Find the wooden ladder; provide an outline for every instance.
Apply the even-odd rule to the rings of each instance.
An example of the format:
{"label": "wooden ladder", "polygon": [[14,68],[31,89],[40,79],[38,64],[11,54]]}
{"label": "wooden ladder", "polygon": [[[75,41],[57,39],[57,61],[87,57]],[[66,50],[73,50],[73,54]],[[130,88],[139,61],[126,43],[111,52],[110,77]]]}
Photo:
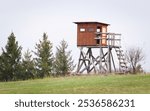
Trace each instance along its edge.
{"label": "wooden ladder", "polygon": [[115,49],[119,62],[119,73],[126,73],[128,68],[127,65],[125,58],[125,54],[124,56],[123,51],[121,48],[122,47],[119,47],[115,48]]}

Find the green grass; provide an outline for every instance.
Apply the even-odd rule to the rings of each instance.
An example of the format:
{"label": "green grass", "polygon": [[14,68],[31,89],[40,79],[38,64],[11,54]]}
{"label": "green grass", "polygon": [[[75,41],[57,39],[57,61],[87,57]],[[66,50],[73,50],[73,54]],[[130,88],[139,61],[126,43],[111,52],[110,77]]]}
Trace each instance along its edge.
{"label": "green grass", "polygon": [[110,94],[114,93],[121,94],[139,94],[141,93],[148,94],[146,93],[150,94],[150,75],[112,75],[106,76],[95,75],[91,76],[73,76],[67,77],[49,78],[39,79],[23,81],[9,82],[0,82],[0,94],[46,94],[92,94]]}

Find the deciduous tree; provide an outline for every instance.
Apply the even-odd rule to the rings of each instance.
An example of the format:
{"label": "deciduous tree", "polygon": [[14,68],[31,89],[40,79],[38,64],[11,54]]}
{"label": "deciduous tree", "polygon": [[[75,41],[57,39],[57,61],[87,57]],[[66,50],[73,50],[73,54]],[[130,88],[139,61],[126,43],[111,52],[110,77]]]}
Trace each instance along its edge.
{"label": "deciduous tree", "polygon": [[130,68],[130,72],[134,73],[134,74],[138,72],[143,70],[141,64],[140,63],[144,60],[144,56],[143,51],[141,48],[130,48],[126,53],[127,62],[128,62],[130,66],[129,70]]}

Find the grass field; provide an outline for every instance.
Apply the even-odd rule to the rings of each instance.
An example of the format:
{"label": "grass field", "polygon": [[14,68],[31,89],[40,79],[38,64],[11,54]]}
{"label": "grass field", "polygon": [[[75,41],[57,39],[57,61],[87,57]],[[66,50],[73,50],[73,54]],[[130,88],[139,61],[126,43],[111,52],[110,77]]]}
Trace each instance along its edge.
{"label": "grass field", "polygon": [[9,82],[0,82],[0,94],[4,94],[2,93],[9,94],[69,94],[110,94],[114,93],[121,94],[136,94],[145,93],[143,94],[149,93],[150,95],[150,75],[112,75],[106,76],[94,75],[90,75],[88,76],[73,76],[67,77],[49,78],[39,79],[23,81]]}

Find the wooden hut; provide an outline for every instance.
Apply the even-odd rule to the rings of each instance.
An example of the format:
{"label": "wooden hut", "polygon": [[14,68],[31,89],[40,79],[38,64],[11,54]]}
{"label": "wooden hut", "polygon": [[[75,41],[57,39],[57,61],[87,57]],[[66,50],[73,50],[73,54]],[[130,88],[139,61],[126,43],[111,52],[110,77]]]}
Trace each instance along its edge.
{"label": "wooden hut", "polygon": [[[106,41],[107,35],[105,33],[107,33],[107,26],[110,24],[98,22],[75,22],[73,23],[77,24],[77,46],[94,46],[92,47],[100,45],[105,46],[107,45],[107,39]],[[99,32],[103,33],[100,37],[102,38],[100,39],[96,39],[96,33]],[[101,40],[101,43],[100,41]]]}

